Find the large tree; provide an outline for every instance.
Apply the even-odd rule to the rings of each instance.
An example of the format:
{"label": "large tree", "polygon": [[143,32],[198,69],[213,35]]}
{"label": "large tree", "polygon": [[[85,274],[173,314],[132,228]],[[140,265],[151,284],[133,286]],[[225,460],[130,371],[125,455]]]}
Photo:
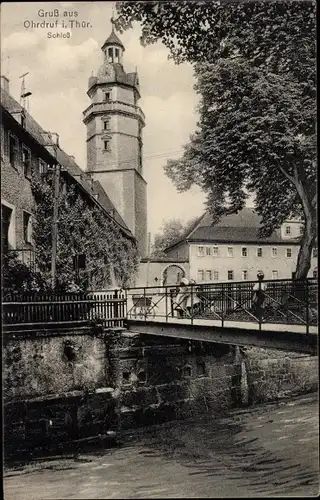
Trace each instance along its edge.
{"label": "large tree", "polygon": [[268,235],[289,217],[299,215],[304,220],[305,228],[297,263],[297,278],[306,277],[310,266],[311,250],[315,243],[316,233],[316,146],[315,124],[316,104],[315,2],[301,0],[293,1],[173,2],[119,2],[117,8],[119,16],[116,22],[117,29],[128,29],[134,20],[142,23],[142,43],[147,44],[160,40],[169,48],[171,55],[177,63],[187,61],[194,64],[196,83],[195,89],[200,95],[199,113],[200,117],[197,129],[191,137],[180,160],[168,162],[165,170],[180,192],[189,189],[195,182],[207,193],[208,207],[217,221],[223,214],[238,212],[244,205],[248,196],[254,192],[256,209],[262,218],[261,234]]}
{"label": "large tree", "polygon": [[198,218],[194,217],[185,223],[178,219],[173,218],[164,222],[161,228],[160,232],[155,235],[154,242],[152,248],[151,257],[166,257],[165,249],[179,240],[186,232],[190,227]]}

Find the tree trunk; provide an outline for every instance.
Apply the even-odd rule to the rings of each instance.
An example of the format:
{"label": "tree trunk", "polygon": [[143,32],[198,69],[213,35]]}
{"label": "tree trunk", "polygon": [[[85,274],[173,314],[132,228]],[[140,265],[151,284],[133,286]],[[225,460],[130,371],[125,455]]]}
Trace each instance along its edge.
{"label": "tree trunk", "polygon": [[299,280],[307,278],[311,263],[311,256],[313,247],[315,242],[316,234],[316,212],[314,208],[308,199],[304,195],[302,202],[304,212],[305,220],[305,225],[304,232],[299,252],[297,261],[295,278]]}

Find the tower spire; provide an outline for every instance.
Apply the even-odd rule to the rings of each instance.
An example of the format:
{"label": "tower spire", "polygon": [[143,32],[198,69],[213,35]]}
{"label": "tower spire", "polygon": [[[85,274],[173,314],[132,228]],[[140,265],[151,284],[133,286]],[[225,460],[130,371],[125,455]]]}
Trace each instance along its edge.
{"label": "tower spire", "polygon": [[112,29],[112,33],[114,33],[114,6],[112,9],[112,15],[110,20],[111,22]]}

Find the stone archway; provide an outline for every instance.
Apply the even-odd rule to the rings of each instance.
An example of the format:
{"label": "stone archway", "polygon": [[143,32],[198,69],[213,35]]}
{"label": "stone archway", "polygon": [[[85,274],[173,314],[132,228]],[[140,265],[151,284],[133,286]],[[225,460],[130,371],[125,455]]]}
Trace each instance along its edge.
{"label": "stone archway", "polygon": [[182,278],[186,276],[186,272],[185,270],[181,265],[177,264],[170,264],[162,271],[161,280],[161,282],[162,286],[169,285],[178,285],[180,282]]}

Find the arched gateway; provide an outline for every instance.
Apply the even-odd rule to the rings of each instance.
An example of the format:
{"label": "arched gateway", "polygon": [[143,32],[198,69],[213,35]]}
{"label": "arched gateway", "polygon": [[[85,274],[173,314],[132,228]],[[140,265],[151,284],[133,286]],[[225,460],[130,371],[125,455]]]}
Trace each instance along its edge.
{"label": "arched gateway", "polygon": [[161,277],[163,286],[168,285],[175,285],[179,284],[182,278],[186,276],[186,272],[184,268],[180,265],[176,264],[170,264],[162,271],[162,275]]}

